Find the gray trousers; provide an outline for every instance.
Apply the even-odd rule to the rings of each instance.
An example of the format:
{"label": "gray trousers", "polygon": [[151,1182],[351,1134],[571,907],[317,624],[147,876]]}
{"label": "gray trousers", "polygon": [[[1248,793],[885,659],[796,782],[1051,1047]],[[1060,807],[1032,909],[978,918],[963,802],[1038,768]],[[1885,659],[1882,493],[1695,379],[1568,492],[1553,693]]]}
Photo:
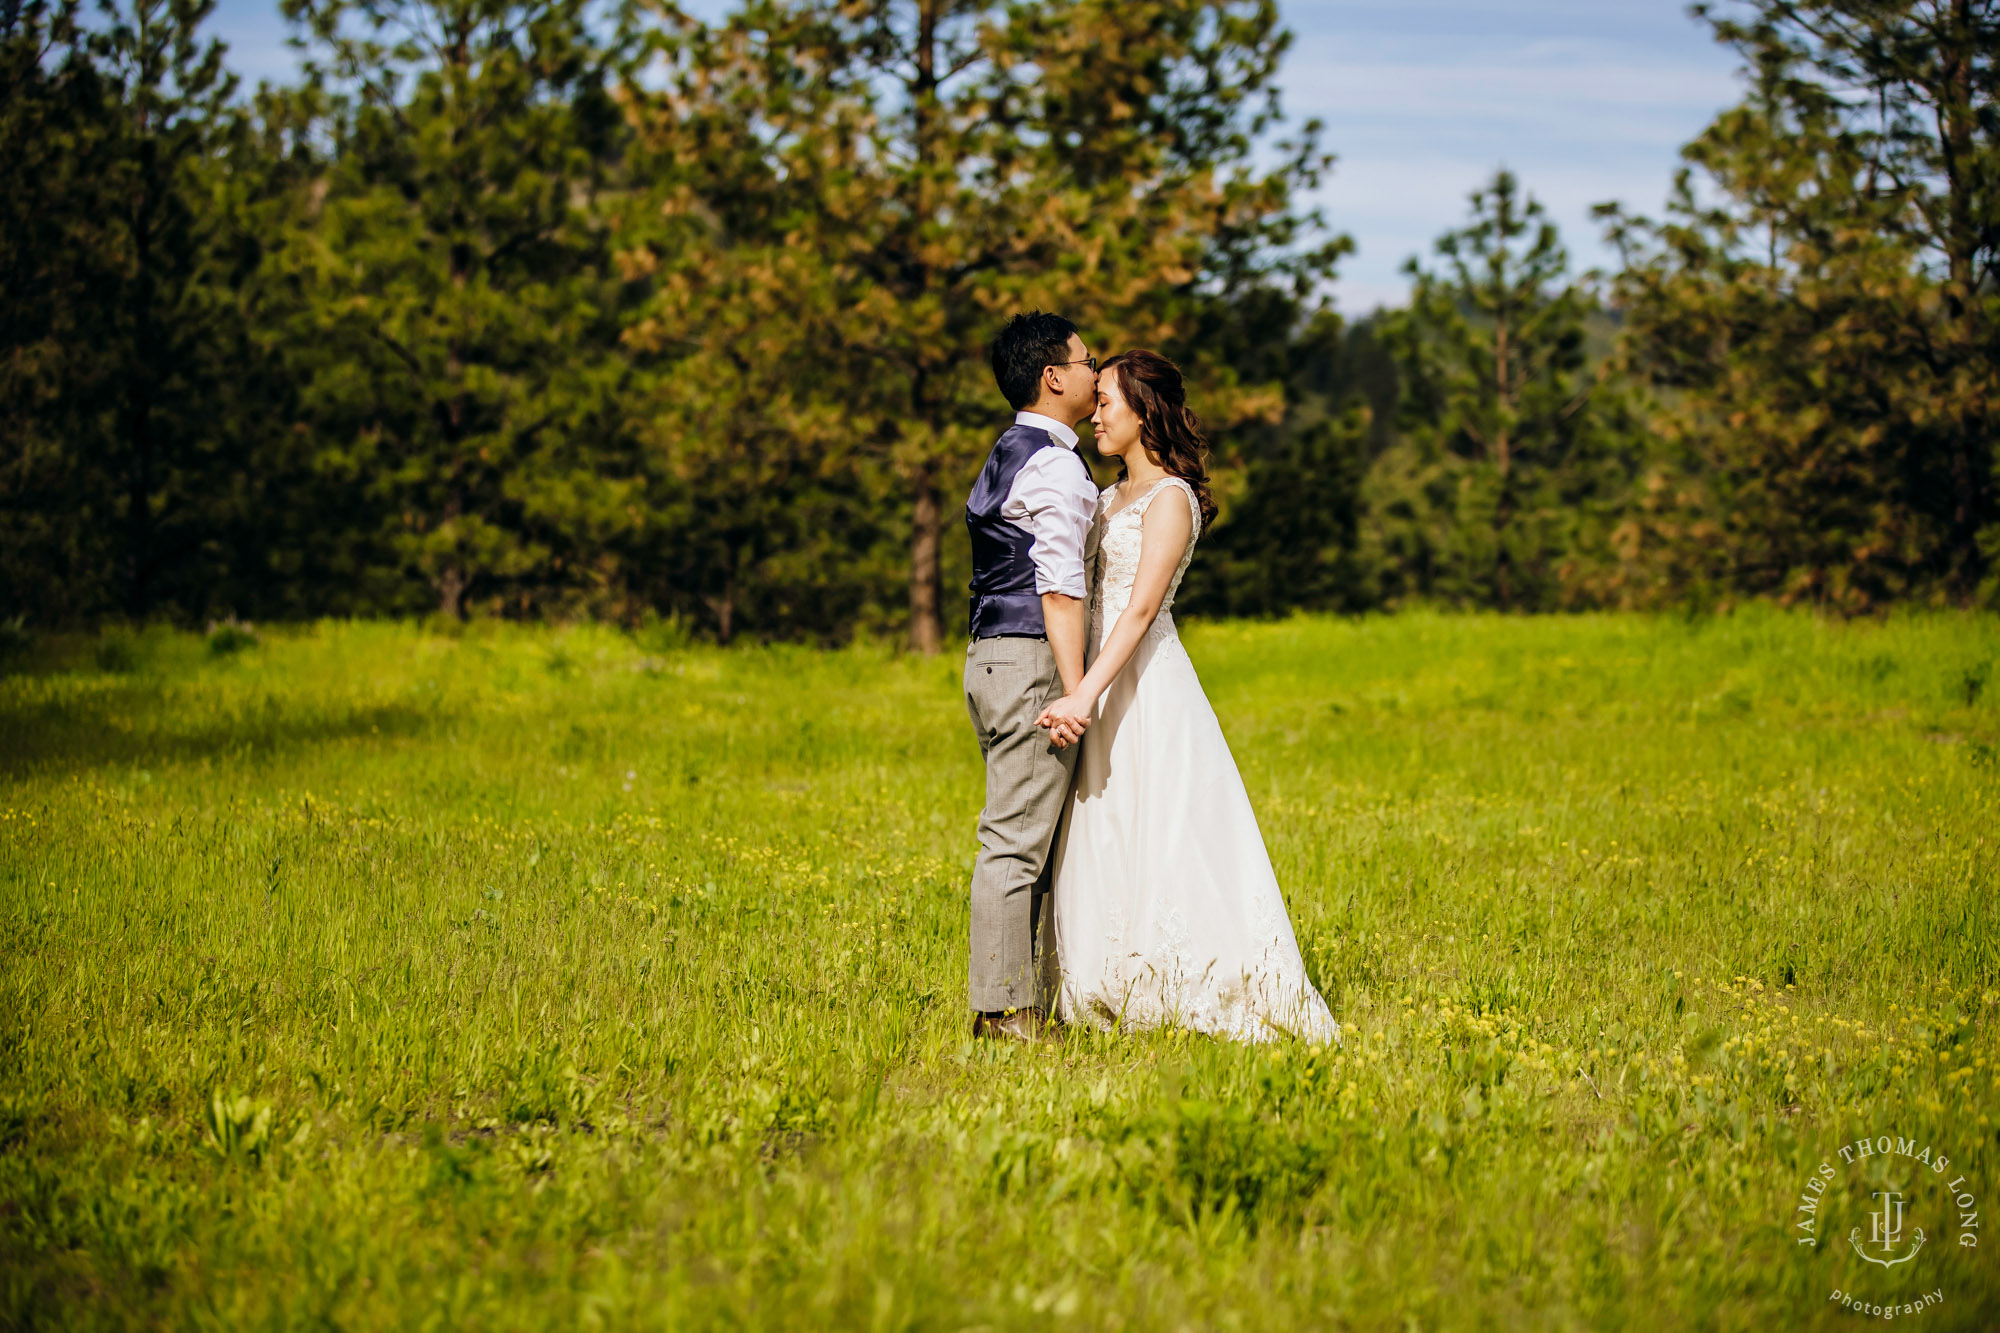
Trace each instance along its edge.
{"label": "gray trousers", "polygon": [[979,824],[980,847],[970,883],[970,1008],[981,1013],[1047,1005],[1054,977],[1049,888],[1051,852],[1067,802],[1078,747],[1057,748],[1034,718],[1063,694],[1062,682],[1046,640],[1002,636],[972,641],[967,650],[964,678],[967,708],[986,763],[986,798]]}

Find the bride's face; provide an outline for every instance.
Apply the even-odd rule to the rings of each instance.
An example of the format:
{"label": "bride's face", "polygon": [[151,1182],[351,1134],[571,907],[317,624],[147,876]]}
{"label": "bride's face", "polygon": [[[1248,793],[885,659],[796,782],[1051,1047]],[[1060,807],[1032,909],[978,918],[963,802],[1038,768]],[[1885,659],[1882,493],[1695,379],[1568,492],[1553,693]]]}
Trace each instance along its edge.
{"label": "bride's face", "polygon": [[1140,418],[1125,400],[1117,374],[1113,372],[1099,375],[1097,394],[1097,408],[1091,419],[1095,434],[1094,445],[1102,456],[1123,458],[1129,451],[1138,450],[1141,432]]}

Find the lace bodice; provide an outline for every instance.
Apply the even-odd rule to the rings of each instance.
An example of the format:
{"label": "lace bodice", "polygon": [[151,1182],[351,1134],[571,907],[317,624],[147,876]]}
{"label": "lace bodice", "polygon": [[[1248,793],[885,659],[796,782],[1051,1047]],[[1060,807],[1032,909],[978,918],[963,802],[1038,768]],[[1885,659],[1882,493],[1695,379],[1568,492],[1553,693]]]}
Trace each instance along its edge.
{"label": "lace bodice", "polygon": [[1164,492],[1178,491],[1189,505],[1193,526],[1150,634],[1171,635],[1174,631],[1169,611],[1189,564],[1201,530],[1201,510],[1191,485],[1179,477],[1167,477],[1155,483],[1135,500],[1112,512],[1122,483],[1102,490],[1086,543],[1085,560],[1091,575],[1091,640],[1100,646],[1131,600],[1143,546],[1143,515],[1151,503]]}

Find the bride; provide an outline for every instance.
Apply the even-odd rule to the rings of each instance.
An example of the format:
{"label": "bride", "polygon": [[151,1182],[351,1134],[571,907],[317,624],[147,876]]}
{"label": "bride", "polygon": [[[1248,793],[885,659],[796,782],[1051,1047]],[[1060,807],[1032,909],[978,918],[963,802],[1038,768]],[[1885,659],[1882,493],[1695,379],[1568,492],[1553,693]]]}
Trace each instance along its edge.
{"label": "bride", "polygon": [[1237,766],[1168,613],[1202,527],[1214,514],[1204,475],[1206,448],[1177,367],[1156,353],[1136,349],[1101,367],[1094,425],[1098,452],[1122,460],[1126,477],[1100,495],[1084,554],[1091,582],[1087,672],[1075,691],[1046,709],[1039,720],[1061,745],[1089,729],[1078,760],[1069,809],[1054,854],[1054,934],[1061,975],[1057,1009],[1064,1021],[1136,1027],[1176,1026],[1252,1042],[1287,1036],[1338,1042],[1341,1030],[1307,976],[1283,899]]}

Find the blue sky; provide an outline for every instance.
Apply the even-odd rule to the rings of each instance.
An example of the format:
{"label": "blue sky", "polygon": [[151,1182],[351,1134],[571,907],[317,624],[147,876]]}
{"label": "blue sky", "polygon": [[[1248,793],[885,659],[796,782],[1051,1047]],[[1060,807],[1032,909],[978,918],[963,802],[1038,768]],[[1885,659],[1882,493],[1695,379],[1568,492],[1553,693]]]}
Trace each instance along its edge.
{"label": "blue sky", "polygon": [[1332,224],[1354,236],[1360,252],[1345,263],[1337,296],[1350,314],[1400,300],[1407,287],[1399,266],[1465,217],[1467,195],[1505,164],[1552,213],[1579,268],[1610,262],[1589,212],[1594,204],[1614,199],[1642,212],[1657,212],[1671,184],[1681,146],[1740,94],[1734,58],[1670,0],[1280,0],[1296,41],[1282,76],[1288,113],[1325,121],[1327,144],[1341,159],[1320,200]]}
{"label": "blue sky", "polygon": [[[1286,109],[1293,118],[1319,117],[1339,163],[1317,199],[1333,225],[1355,237],[1359,252],[1344,263],[1336,294],[1342,309],[1354,314],[1401,300],[1407,286],[1399,267],[1464,217],[1467,195],[1504,163],[1557,220],[1579,269],[1608,261],[1589,208],[1614,199],[1644,212],[1656,212],[1671,182],[1679,147],[1740,93],[1733,58],[1686,15],[1681,0],[1281,0],[1285,20],[1297,36],[1282,75]],[[211,26],[230,46],[230,64],[249,81],[288,78],[294,66],[275,0],[221,0]],[[723,0],[705,0],[692,8],[720,10]]]}

